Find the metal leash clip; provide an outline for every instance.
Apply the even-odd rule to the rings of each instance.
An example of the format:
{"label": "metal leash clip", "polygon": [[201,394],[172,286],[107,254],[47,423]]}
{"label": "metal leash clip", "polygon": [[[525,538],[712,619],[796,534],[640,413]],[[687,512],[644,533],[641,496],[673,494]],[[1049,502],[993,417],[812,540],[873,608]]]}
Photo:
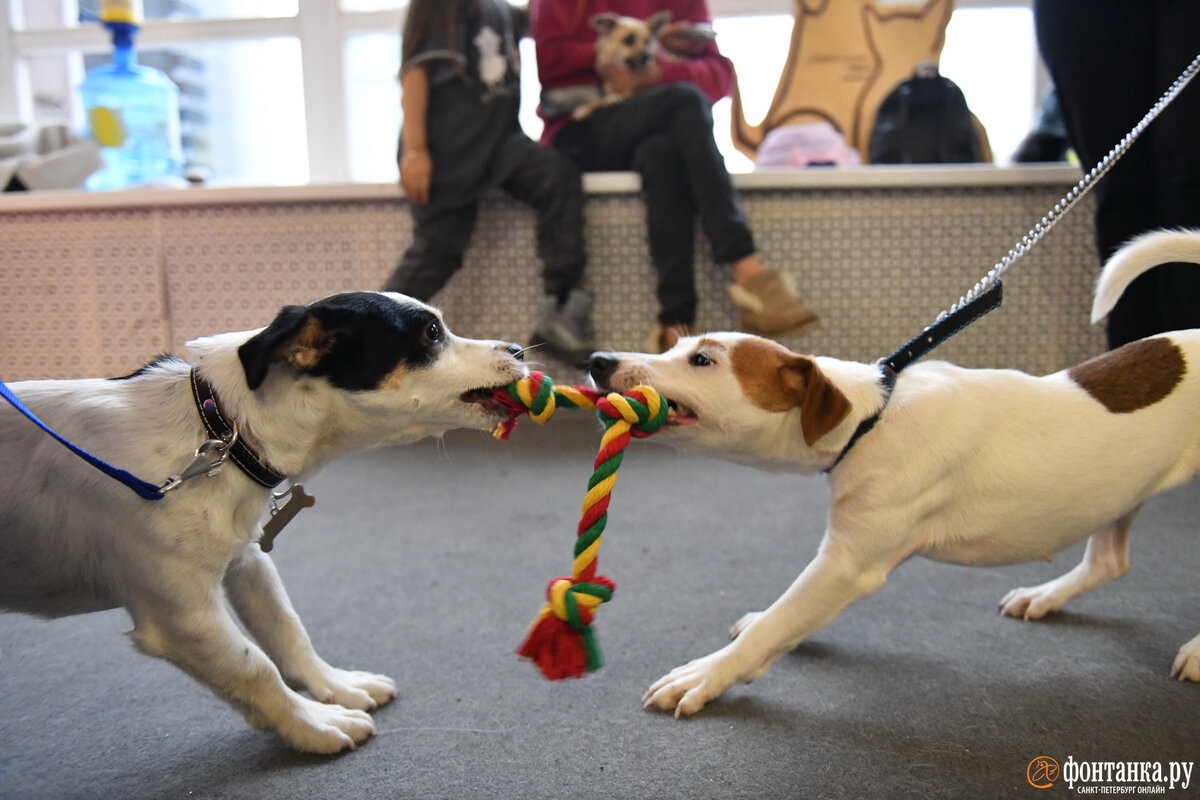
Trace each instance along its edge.
{"label": "metal leash clip", "polygon": [[159,489],[161,495],[176,488],[183,483],[194,478],[204,475],[212,477],[218,474],[228,457],[230,448],[237,440],[238,435],[236,429],[232,433],[228,441],[217,439],[206,440],[195,452],[190,462],[181,472],[171,475]]}

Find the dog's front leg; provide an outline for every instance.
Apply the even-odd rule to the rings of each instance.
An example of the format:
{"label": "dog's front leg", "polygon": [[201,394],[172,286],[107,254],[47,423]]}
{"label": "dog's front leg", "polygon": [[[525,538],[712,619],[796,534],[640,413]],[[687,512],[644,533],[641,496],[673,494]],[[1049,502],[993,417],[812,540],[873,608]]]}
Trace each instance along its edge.
{"label": "dog's front leg", "polygon": [[810,563],[787,591],[761,614],[747,616],[735,640],[714,653],[677,668],[653,684],[643,697],[644,704],[666,710],[675,709],[675,717],[696,712],[736,682],[750,682],[763,674],[774,661],[831,621],[851,602],[874,592],[885,583],[887,574],[898,559],[887,553],[872,554],[840,545],[834,536],[828,534],[816,558]]}
{"label": "dog's front leg", "polygon": [[394,699],[397,689],[395,682],[386,676],[357,671],[348,671],[333,667],[318,656],[300,619],[292,605],[272,560],[253,542],[246,547],[241,557],[234,561],[227,572],[225,583],[230,601],[249,631],[266,651],[289,683],[303,686],[319,701],[369,711]]}
{"label": "dog's front leg", "polygon": [[219,584],[211,587],[175,585],[173,591],[148,593],[127,605],[135,624],[130,636],[140,651],[171,660],[240,711],[255,728],[277,731],[291,747],[306,752],[333,753],[352,748],[375,733],[374,723],[365,711],[320,703],[299,695],[286,686],[278,670],[262,650],[239,630],[224,604]]}

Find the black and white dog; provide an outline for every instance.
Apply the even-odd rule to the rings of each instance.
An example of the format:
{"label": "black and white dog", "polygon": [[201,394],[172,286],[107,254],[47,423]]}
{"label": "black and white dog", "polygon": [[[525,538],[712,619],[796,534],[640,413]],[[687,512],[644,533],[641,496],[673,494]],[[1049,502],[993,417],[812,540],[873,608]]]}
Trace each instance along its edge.
{"label": "black and white dog", "polygon": [[[375,732],[369,711],[395,697],[396,684],[388,677],[333,668],[316,654],[270,560],[257,543],[272,480],[301,478],[345,451],[412,441],[454,428],[490,426],[508,413],[491,400],[492,390],[526,374],[517,345],[454,337],[435,309],[398,294],[355,292],[331,296],[306,307],[288,306],[263,330],[211,336],[188,343],[195,363],[167,356],[120,380],[22,381],[11,386],[13,393],[52,428],[88,451],[135,474],[155,478],[179,472],[200,445],[214,436],[200,414],[209,413],[235,431],[239,453],[214,476],[190,479],[157,501],[145,500],[75,457],[5,402],[0,407],[0,608],[53,617],[124,606],[133,619],[132,640],[141,651],[173,661],[239,710],[256,727],[277,731],[292,748],[326,754],[352,748]],[[232,608],[255,641],[240,632]],[[288,686],[307,689],[311,700]]]}

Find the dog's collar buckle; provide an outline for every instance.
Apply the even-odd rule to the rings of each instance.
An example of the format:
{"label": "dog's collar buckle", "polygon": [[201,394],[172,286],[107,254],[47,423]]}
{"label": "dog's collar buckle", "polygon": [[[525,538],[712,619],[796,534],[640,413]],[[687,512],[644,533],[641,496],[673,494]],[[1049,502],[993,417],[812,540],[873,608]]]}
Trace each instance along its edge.
{"label": "dog's collar buckle", "polygon": [[286,476],[272,469],[257,452],[247,445],[244,439],[239,439],[236,423],[228,420],[223,416],[214,388],[192,368],[190,376],[191,386],[197,411],[211,440],[224,444],[224,452],[245,474],[262,487],[272,489],[282,483]]}
{"label": "dog's collar buckle", "polygon": [[214,439],[206,440],[195,452],[190,462],[181,472],[171,475],[159,489],[159,493],[165,493],[176,488],[186,481],[204,475],[211,477],[217,475],[228,458],[230,448],[237,439],[237,433],[235,428],[229,441]]}

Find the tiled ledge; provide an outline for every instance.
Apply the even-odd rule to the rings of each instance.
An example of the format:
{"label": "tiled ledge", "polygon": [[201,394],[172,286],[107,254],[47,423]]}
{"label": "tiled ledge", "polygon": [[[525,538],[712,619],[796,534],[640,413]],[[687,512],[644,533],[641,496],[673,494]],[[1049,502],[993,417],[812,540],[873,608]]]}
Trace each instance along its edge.
{"label": "tiled ledge", "polygon": [[[216,332],[252,329],[267,324],[283,304],[309,302],[332,292],[380,287],[411,239],[411,221],[399,186],[377,184],[262,188],[217,188],[19,195],[0,198],[0,272],[6,284],[0,299],[0,375],[7,379],[124,375],[160,351],[181,352],[187,339]],[[1079,179],[1071,167],[867,167],[737,175],[735,181],[764,261],[794,278],[802,295],[822,316],[821,328],[786,344],[802,350],[867,361],[890,353],[965,292]],[[1103,349],[1102,330],[1086,322],[1097,263],[1089,197],[1008,275],[1004,309],[945,346],[938,355],[968,366],[1000,366],[1045,373],[1073,364]],[[460,335],[526,341],[543,291],[530,209],[498,193],[485,202],[463,268],[434,300]],[[586,236],[589,259],[584,281],[597,299],[593,315],[601,348],[639,349],[658,312],[645,233],[645,211],[634,174],[587,175]],[[700,299],[698,328],[719,331],[738,324],[727,294],[728,268],[713,263],[706,242],[699,236],[695,276]]]}
{"label": "tiled ledge", "polygon": [[[843,168],[815,168],[804,170],[777,170],[733,175],[735,186],[742,191],[804,189],[986,187],[1069,185],[1077,182],[1082,175],[1077,167],[1066,165],[1001,166],[983,165],[890,165]],[[398,185],[360,183],[262,187],[212,187],[177,189],[137,189],[108,192],[74,191],[0,194],[0,213],[108,208],[164,207],[301,202],[402,200],[403,194]],[[585,176],[585,190],[592,195],[636,193],[639,185],[636,173],[618,172],[614,173],[591,173]]]}

